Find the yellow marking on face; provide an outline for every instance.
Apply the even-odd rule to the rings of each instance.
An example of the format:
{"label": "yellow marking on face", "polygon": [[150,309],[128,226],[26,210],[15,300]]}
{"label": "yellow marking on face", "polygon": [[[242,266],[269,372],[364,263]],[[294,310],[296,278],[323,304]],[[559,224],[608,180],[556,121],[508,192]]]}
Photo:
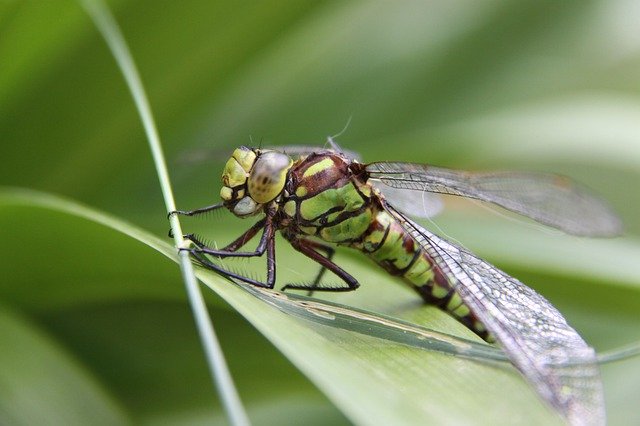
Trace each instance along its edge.
{"label": "yellow marking on face", "polygon": [[222,176],[223,185],[231,188],[245,184],[247,179],[248,174],[238,162],[236,159],[232,157],[227,162],[224,169]]}
{"label": "yellow marking on face", "polygon": [[256,154],[250,149],[246,147],[241,147],[234,150],[232,156],[238,163],[242,167],[244,171],[248,173],[251,169],[256,159]]}
{"label": "yellow marking on face", "polygon": [[220,196],[223,200],[228,201],[232,199],[233,193],[232,189],[226,186],[225,186],[221,188],[220,192]]}

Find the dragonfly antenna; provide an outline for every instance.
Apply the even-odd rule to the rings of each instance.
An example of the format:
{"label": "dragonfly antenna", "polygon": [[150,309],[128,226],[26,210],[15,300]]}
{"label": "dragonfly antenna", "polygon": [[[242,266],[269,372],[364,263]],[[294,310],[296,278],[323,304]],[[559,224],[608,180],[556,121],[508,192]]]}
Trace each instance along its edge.
{"label": "dragonfly antenna", "polygon": [[329,139],[336,139],[344,134],[350,125],[353,117],[353,115],[350,115],[345,125],[342,130],[338,133],[329,137]]}

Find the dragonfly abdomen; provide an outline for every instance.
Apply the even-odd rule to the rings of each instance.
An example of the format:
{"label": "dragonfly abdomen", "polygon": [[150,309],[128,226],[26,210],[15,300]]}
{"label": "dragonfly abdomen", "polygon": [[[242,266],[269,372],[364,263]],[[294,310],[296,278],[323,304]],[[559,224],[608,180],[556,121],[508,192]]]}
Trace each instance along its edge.
{"label": "dragonfly abdomen", "polygon": [[435,305],[447,311],[466,326],[486,340],[493,340],[484,326],[464,303],[458,294],[449,284],[445,277],[433,265],[433,261],[394,218],[384,210],[378,210],[372,220],[368,229],[362,236],[361,240],[350,245],[365,253],[392,275],[401,277],[403,281],[416,291],[427,303]]}

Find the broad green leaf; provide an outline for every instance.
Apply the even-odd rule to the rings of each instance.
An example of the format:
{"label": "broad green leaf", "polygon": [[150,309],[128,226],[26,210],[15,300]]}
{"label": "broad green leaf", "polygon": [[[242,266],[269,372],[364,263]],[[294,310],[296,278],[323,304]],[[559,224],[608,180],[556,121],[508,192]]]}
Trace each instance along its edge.
{"label": "broad green leaf", "polygon": [[[457,167],[544,170],[566,173],[597,189],[619,210],[631,235],[640,235],[640,194],[633,185],[639,180],[637,108],[640,41],[635,30],[640,10],[629,0],[596,0],[588,3],[506,0],[478,2],[470,0],[388,3],[315,1],[242,4],[232,1],[185,1],[158,6],[155,1],[110,1],[141,71],[163,136],[180,208],[199,207],[218,199],[220,168],[233,146],[252,142],[321,144],[353,117],[340,143],[361,152],[365,161],[410,160]],[[138,419],[172,419],[176,423],[195,422],[216,410],[195,339],[184,342],[179,331],[192,327],[175,266],[120,233],[97,231],[94,223],[24,204],[3,207],[0,216],[5,244],[1,270],[11,280],[0,280],[1,301],[73,352]],[[164,236],[167,227],[159,191],[137,116],[113,59],[80,6],[75,1],[27,2],[8,0],[0,5],[0,182],[64,194]],[[597,349],[609,349],[638,339],[637,239],[590,242],[526,230],[446,200],[455,213],[435,219],[444,231],[549,297]],[[220,298],[212,297],[211,306],[232,336],[221,335],[245,398],[261,407],[252,416],[297,402],[286,392],[306,392],[301,405],[326,407],[302,379],[286,381],[281,376],[294,377],[293,367],[272,353],[269,374],[245,349],[267,354],[269,346],[240,322]],[[425,308],[392,279],[374,271],[355,253],[340,252],[337,260],[368,284],[356,293],[331,297],[336,302],[409,318],[430,327],[465,333],[457,324],[435,309]],[[610,424],[639,423],[635,402],[640,368],[634,360],[603,367]],[[278,243],[280,281],[307,279],[315,273],[315,266],[298,258],[282,241]],[[223,243],[237,236],[248,223],[219,216],[197,224]],[[203,163],[178,161],[196,149],[213,150]],[[163,337],[166,343],[146,347],[141,336]],[[242,268],[262,274],[262,264],[240,264]],[[475,412],[481,418],[491,404]],[[148,356],[165,351],[166,358]],[[176,364],[189,365],[186,374]]]}
{"label": "broad green leaf", "polygon": [[[228,302],[248,319],[324,392],[344,412],[355,422],[373,423],[382,419],[388,422],[411,423],[419,419],[433,421],[472,421],[480,407],[494,407],[481,421],[491,423],[499,422],[506,414],[510,420],[535,423],[551,420],[550,414],[513,369],[410,347],[379,338],[325,325],[320,321],[304,319],[287,314],[287,308],[275,309],[272,305],[263,302],[273,295],[259,299],[247,291],[205,271],[199,271],[199,276]],[[353,265],[356,275],[365,277],[362,281],[368,284],[362,292],[355,292],[340,302],[360,301],[357,306],[379,308],[381,312],[422,322],[432,328],[473,338],[464,328],[437,310],[422,306],[409,294],[384,282],[391,280],[383,274],[366,272],[367,267],[356,261]],[[31,209],[52,209],[69,213],[110,227],[131,236],[173,258],[172,249],[154,237],[126,223],[82,206],[50,196],[17,190],[8,190],[3,193],[3,205],[22,205]],[[388,404],[378,404],[382,397]]]}

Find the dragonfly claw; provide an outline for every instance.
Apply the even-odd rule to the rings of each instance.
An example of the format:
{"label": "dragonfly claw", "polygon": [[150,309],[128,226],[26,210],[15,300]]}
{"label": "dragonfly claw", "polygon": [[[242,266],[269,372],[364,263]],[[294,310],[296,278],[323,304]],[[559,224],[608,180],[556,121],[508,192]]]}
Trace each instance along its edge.
{"label": "dragonfly claw", "polygon": [[171,217],[176,215],[191,216],[193,215],[193,212],[189,211],[175,210],[174,211],[170,211],[167,215],[167,218],[170,219]]}

